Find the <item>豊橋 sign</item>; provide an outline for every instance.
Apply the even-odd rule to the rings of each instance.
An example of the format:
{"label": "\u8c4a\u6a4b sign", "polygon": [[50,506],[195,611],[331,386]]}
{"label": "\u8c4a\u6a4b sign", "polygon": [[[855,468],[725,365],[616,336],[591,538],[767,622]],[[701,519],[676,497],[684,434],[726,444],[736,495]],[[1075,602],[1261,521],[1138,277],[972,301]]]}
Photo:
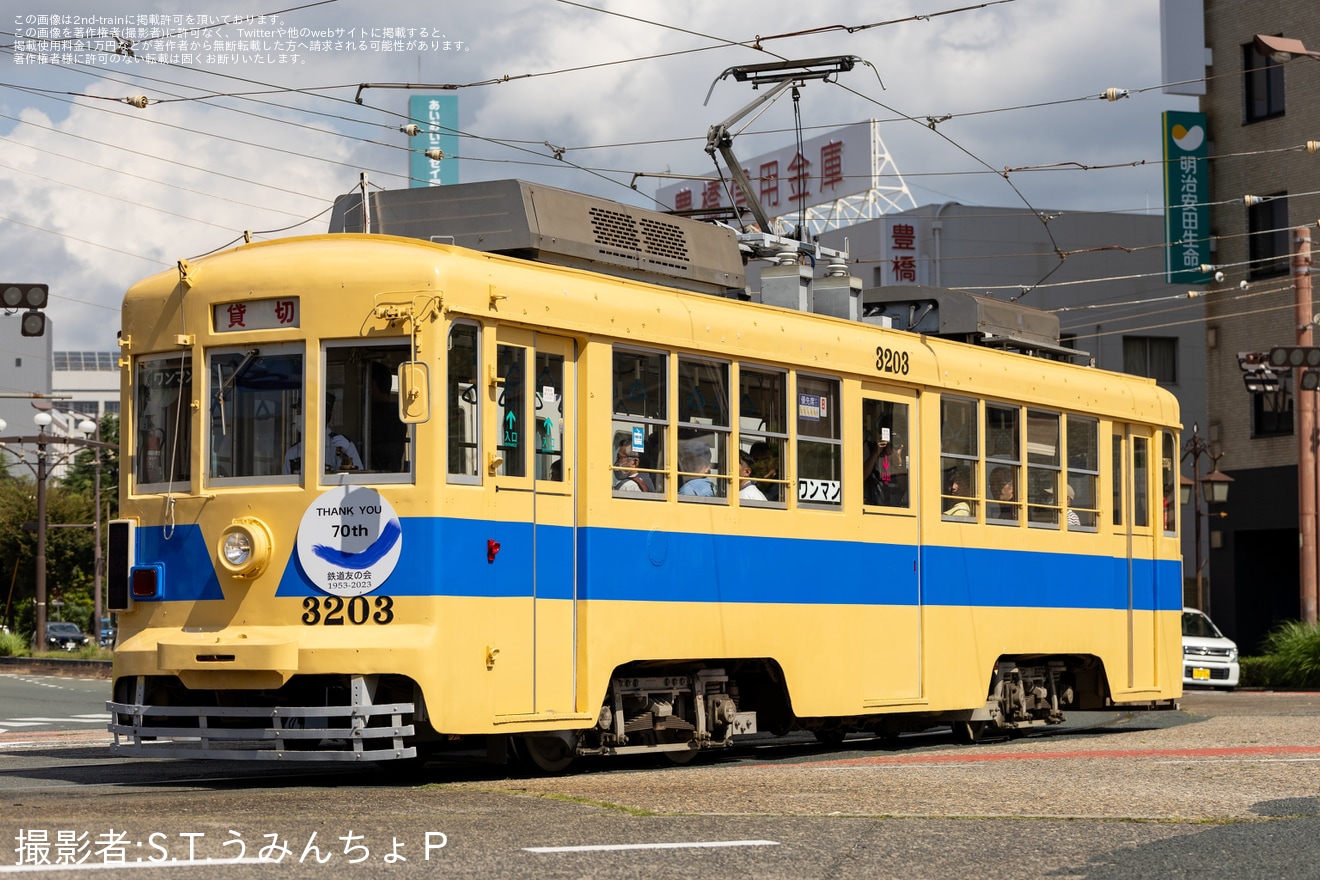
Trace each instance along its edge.
{"label": "\u8c4a\u6a4b sign", "polygon": [[1210,263],[1209,223],[1208,141],[1205,114],[1193,112],[1169,111],[1162,114],[1163,126],[1164,186],[1166,242],[1166,281],[1171,284],[1207,284],[1212,279],[1201,267]]}
{"label": "\u8c4a\u6a4b sign", "polygon": [[[458,141],[457,133],[458,117],[458,95],[414,95],[409,97],[409,122],[417,124],[421,131],[410,139],[410,152],[409,167],[410,187],[420,187],[457,184],[459,180]],[[443,161],[429,158],[424,154],[430,149],[440,149],[444,155]]]}

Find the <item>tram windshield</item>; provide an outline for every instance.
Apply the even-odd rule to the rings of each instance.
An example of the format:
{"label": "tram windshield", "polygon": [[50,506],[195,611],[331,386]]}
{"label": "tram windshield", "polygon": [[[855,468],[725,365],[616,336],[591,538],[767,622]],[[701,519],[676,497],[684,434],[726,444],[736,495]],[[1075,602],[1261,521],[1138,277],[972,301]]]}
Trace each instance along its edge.
{"label": "tram windshield", "polygon": [[283,347],[212,351],[208,360],[210,415],[209,455],[207,475],[210,480],[279,476],[284,472],[285,452],[296,442],[303,389],[303,356],[301,351]]}
{"label": "tram windshield", "polygon": [[404,344],[327,343],[324,349],[321,370],[310,370],[302,345],[294,344],[215,349],[207,354],[208,426],[205,477],[209,485],[296,483],[313,476],[320,482],[397,481],[411,474],[411,430],[399,418],[398,365],[409,356]]}
{"label": "tram windshield", "polygon": [[186,487],[189,479],[191,456],[191,423],[187,403],[192,382],[192,359],[187,353],[140,359],[137,366],[133,399],[136,430],[134,464],[134,479],[139,486]]}

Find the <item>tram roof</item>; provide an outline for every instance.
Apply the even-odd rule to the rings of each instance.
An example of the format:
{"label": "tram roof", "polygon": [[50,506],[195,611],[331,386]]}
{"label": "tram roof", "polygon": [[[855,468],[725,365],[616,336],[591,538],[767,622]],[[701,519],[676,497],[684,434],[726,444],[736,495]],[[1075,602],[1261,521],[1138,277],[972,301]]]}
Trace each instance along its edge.
{"label": "tram roof", "polygon": [[521,180],[515,179],[371,192],[364,213],[362,195],[356,192],[336,198],[328,231],[335,233],[365,231],[420,239],[657,283],[672,287],[723,296],[740,293],[745,285],[744,266],[736,235],[732,229]]}

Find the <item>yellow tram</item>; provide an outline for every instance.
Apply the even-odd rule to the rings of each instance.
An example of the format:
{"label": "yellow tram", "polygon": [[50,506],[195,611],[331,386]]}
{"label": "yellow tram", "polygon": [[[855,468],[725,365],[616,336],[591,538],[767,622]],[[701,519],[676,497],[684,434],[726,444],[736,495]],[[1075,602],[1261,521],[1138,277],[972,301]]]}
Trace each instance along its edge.
{"label": "yellow tram", "polygon": [[[146,754],[229,759],[392,760],[456,744],[483,744],[498,758],[511,741],[547,771],[582,755],[663,751],[680,760],[750,733],[810,729],[827,742],[855,729],[885,733],[949,724],[961,739],[1059,721],[1067,707],[1168,706],[1180,695],[1181,574],[1174,493],[1178,419],[1175,399],[1151,381],[1066,362],[1048,339],[1002,338],[998,348],[895,327],[878,295],[837,270],[815,279],[800,253],[787,253],[746,293],[743,258],[790,247],[723,228],[514,180],[381,194],[369,219],[351,198],[339,205],[333,233],[240,246],[141,281],[123,306],[123,518],[112,525],[108,586],[120,623],[110,724],[118,749]],[[895,316],[1007,307],[928,289],[929,302],[888,306]]]}

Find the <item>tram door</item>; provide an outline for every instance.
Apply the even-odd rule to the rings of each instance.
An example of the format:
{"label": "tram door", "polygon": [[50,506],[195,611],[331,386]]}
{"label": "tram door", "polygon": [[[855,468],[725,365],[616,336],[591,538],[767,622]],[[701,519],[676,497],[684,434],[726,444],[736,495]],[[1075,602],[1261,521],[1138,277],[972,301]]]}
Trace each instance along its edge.
{"label": "tram door", "polygon": [[1158,686],[1156,654],[1158,630],[1156,583],[1156,534],[1162,523],[1161,493],[1153,491],[1156,470],[1153,458],[1156,451],[1150,430],[1138,427],[1128,427],[1123,435],[1117,427],[1114,434],[1115,510],[1125,514],[1121,523],[1127,546],[1127,584],[1128,688],[1136,692]]}
{"label": "tram door", "polygon": [[575,653],[575,516],[572,487],[576,469],[573,454],[575,438],[575,353],[573,340],[501,326],[496,330],[490,384],[495,452],[488,465],[493,484],[498,548],[490,565],[497,597],[492,625],[495,652],[488,661],[492,677],[495,715],[555,714],[573,712]]}
{"label": "tram door", "polygon": [[872,637],[864,638],[861,691],[867,707],[913,702],[922,696],[921,667],[922,597],[919,546],[919,491],[917,394],[904,389],[868,385],[863,387],[862,414],[864,436],[862,473],[864,539],[867,543],[869,595],[861,613],[867,615],[866,631]]}

